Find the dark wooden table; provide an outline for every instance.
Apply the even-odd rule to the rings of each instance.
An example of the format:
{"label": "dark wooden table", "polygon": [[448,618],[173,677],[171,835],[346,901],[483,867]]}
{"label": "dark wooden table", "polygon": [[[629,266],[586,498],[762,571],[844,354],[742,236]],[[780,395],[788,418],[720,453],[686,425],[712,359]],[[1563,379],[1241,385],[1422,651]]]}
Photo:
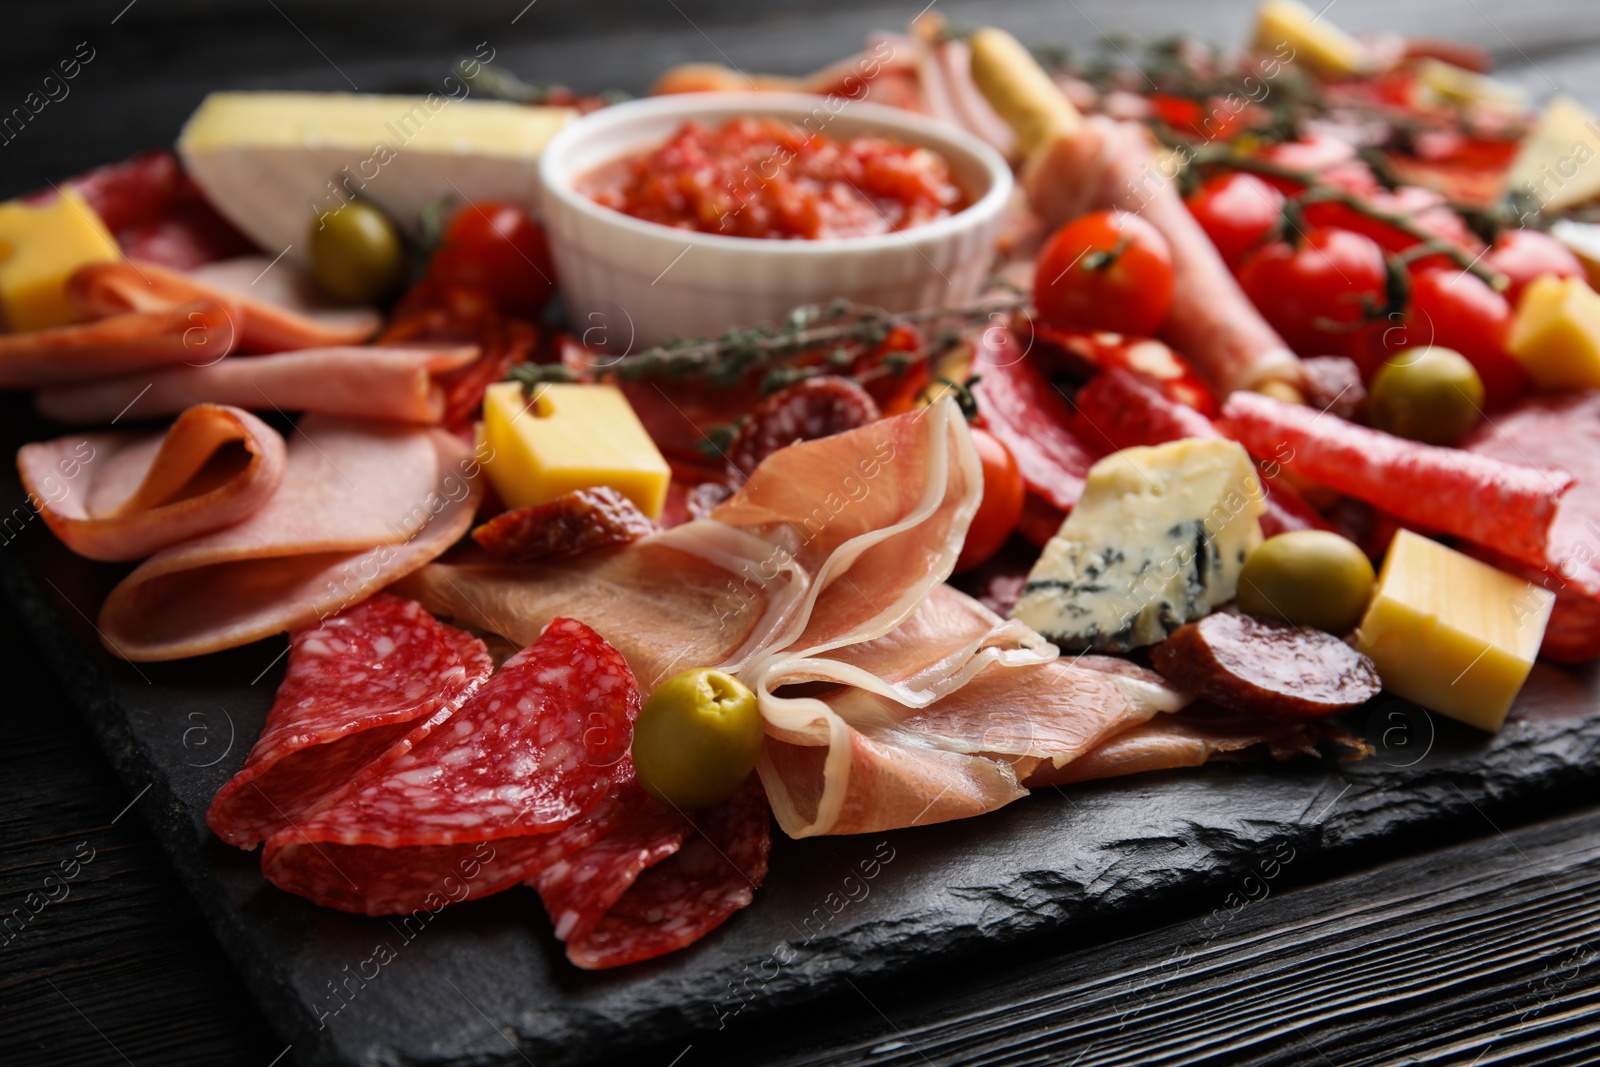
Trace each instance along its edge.
{"label": "dark wooden table", "polygon": [[[1476,813],[1436,840],[1399,842],[1363,858],[1360,872],[1289,863],[1273,882],[1191,902],[1159,929],[1105,929],[1094,942],[1031,954],[985,972],[914,974],[896,989],[846,997],[770,1023],[705,1032],[683,1047],[660,1048],[659,1067],[744,1063],[1150,1063],[1393,1064],[1597,1063],[1600,1053],[1600,796],[1567,794]],[[856,46],[871,27],[899,27],[923,5],[827,1],[795,6],[760,0],[455,0],[450,5],[309,0],[58,0],[7,9],[0,32],[0,118],[84,41],[95,51],[66,97],[50,104],[0,147],[0,196],[169,140],[205,90],[224,86],[423,91],[441,80],[455,57],[489,41],[499,60],[529,79],[640,91],[661,67],[692,58],[791,73],[816,67]],[[259,1016],[141,822],[130,795],[110,770],[9,606],[0,605],[4,743],[0,743],[0,922],[0,1056],[1,1064],[275,1064],[295,1059]],[[1541,96],[1560,90],[1600,105],[1600,9],[1590,0],[1490,5],[1484,0],[1341,0],[1328,15],[1348,28],[1453,37],[1490,48],[1507,76]],[[1227,43],[1242,39],[1254,4],[1229,0],[1058,0],[984,4],[940,1],[952,22],[1004,24],[1029,40],[1087,46],[1103,33],[1150,37],[1182,30]],[[18,537],[49,536],[37,523],[0,530],[0,553]]]}

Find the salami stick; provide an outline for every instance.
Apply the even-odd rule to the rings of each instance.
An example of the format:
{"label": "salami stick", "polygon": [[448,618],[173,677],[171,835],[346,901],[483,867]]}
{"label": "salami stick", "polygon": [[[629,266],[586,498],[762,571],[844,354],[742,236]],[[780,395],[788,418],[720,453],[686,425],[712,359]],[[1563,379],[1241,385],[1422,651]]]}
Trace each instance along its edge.
{"label": "salami stick", "polygon": [[1298,405],[1286,404],[1258,394],[1237,393],[1224,403],[1220,427],[1257,457],[1278,462],[1325,485],[1379,507],[1409,523],[1495,549],[1521,562],[1541,567],[1548,559],[1550,534],[1562,495],[1575,481],[1566,471],[1540,469],[1458,449],[1420,444],[1365,427]]}

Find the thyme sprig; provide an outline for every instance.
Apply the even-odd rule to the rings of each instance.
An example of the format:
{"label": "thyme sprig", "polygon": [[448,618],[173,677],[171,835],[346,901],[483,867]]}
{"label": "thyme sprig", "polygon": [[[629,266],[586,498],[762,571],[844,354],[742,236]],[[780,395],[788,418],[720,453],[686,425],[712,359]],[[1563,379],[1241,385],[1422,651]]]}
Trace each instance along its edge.
{"label": "thyme sprig", "polygon": [[[856,345],[869,350],[881,344],[898,325],[919,326],[931,331],[931,341],[915,352],[891,352],[857,378],[904,372],[906,367],[948,347],[947,338],[963,328],[1028,306],[1029,296],[1019,293],[999,293],[975,303],[956,307],[934,307],[896,313],[839,299],[826,304],[805,305],[792,310],[780,323],[734,328],[715,338],[674,340],[641,352],[608,360],[597,355],[593,369],[576,369],[565,364],[517,364],[507,375],[530,391],[540,383],[603,380],[634,381],[655,378],[674,380],[699,379],[716,388],[734,388],[759,369],[762,392],[771,392],[817,374],[837,373],[853,364],[860,355],[848,346]],[[793,366],[794,360],[823,353],[817,364]]]}

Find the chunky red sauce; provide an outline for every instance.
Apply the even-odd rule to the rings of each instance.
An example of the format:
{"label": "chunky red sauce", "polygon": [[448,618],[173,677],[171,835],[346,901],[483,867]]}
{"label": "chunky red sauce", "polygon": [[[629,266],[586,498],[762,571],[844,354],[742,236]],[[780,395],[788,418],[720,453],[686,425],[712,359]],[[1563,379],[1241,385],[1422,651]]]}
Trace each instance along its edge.
{"label": "chunky red sauce", "polygon": [[691,121],[661,147],[608,164],[578,182],[578,190],[598,203],[641,219],[700,232],[752,238],[811,239],[867,236],[900,231],[953,214],[966,206],[967,200],[944,158],[930,149],[875,136],[836,140],[775,119],[740,118],[712,130]]}

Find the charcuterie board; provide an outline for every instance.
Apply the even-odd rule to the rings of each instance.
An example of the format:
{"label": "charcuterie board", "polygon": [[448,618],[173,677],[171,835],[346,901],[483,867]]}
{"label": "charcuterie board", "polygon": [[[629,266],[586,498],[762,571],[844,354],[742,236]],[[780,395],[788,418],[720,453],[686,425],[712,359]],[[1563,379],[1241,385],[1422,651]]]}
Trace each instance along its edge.
{"label": "charcuterie board", "polygon": [[533,891],[522,889],[443,910],[425,924],[338,914],[285,894],[262,882],[255,856],[222,845],[203,825],[210,796],[241,766],[282,677],[281,638],[180,665],[128,665],[102,652],[86,617],[116,573],[70,556],[41,530],[24,531],[3,559],[5,587],[74,699],[261,1008],[303,1062],[323,1064],[586,1064],[661,1045],[666,1058],[727,1028],[760,1028],[770,1013],[885,983],[915,970],[1000,960],[1092,942],[1110,919],[1141,925],[1184,915],[1218,930],[1247,901],[1313,874],[1365,866],[1380,856],[1426,849],[1431,835],[1471,818],[1594,781],[1600,764],[1600,670],[1537,665],[1506,727],[1492,738],[1386,696],[1345,718],[1377,751],[1360,763],[1223,765],[1045,790],[983,819],[887,833],[804,840],[775,839],[768,883],[751,906],[684,953],[621,971],[587,974],[570,968]]}

